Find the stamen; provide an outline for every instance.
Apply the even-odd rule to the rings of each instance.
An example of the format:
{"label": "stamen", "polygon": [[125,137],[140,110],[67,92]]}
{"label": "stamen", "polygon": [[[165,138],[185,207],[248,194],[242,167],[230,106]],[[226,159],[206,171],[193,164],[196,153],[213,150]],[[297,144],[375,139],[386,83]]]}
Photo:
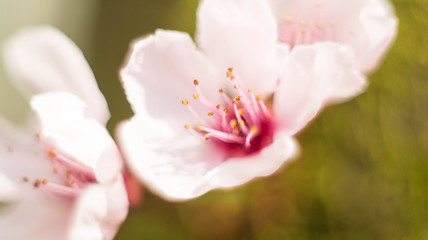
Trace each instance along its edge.
{"label": "stamen", "polygon": [[238,111],[237,106],[238,105],[234,104],[234,109],[236,118],[239,123],[239,127],[244,134],[248,134],[248,129],[245,125],[245,123],[242,118]]}
{"label": "stamen", "polygon": [[258,135],[260,130],[259,129],[257,126],[252,126],[251,129],[250,133],[247,136],[245,140],[245,147],[248,148],[251,146],[251,140]]}
{"label": "stamen", "polygon": [[199,94],[198,93],[194,93],[193,96],[193,97],[196,101],[199,97]]}
{"label": "stamen", "polygon": [[236,136],[232,134],[225,133],[221,131],[216,130],[209,128],[201,126],[201,130],[206,132],[210,134],[211,137],[214,137],[225,142],[234,143],[244,144],[245,142],[245,140],[241,137]]}
{"label": "stamen", "polygon": [[184,105],[188,105],[188,101],[185,97],[184,101],[183,99],[181,103]]}

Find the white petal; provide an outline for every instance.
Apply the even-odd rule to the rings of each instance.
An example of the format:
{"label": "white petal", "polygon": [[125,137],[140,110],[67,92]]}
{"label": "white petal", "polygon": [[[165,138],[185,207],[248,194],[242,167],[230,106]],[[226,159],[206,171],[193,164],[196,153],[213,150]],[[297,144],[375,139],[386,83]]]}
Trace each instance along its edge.
{"label": "white petal", "polygon": [[278,133],[275,137],[274,141],[271,145],[266,147],[256,154],[240,158],[231,158],[226,160],[214,168],[208,173],[206,174],[205,178],[211,186],[216,187],[227,188],[237,186],[245,183],[256,177],[268,176],[277,171],[284,163],[289,161],[298,153],[297,144],[294,140],[283,133]]}
{"label": "white petal", "polygon": [[292,20],[297,22],[306,23],[313,21],[317,22],[317,24],[346,25],[357,19],[362,8],[369,0],[350,0],[346,1],[338,0],[268,0],[275,17],[277,21],[282,21],[286,19]]}
{"label": "white petal", "polygon": [[[226,79],[225,75],[220,76],[201,54],[199,53],[191,39],[187,34],[178,32],[158,30],[155,34],[136,42],[131,50],[131,54],[125,66],[121,71],[121,76],[128,99],[135,113],[148,114],[154,117],[165,119],[171,123],[182,127],[184,123],[191,122],[195,120],[188,110],[180,103],[185,97],[193,104],[192,94],[197,92],[193,84],[194,79],[199,79],[199,85],[208,99],[216,103],[219,98],[218,90],[221,86],[220,78]],[[181,119],[182,122],[177,123],[177,119]]]}
{"label": "white petal", "polygon": [[200,3],[198,11],[198,16],[197,41],[201,49],[205,52],[209,59],[215,63],[219,70],[225,72],[227,68],[233,67],[240,76],[246,87],[250,87],[256,89],[258,93],[265,95],[273,92],[277,79],[277,66],[278,62],[275,50],[277,38],[277,29],[276,24],[267,4],[263,1],[259,0],[239,0],[235,1],[225,0],[205,0]]}
{"label": "white petal", "polygon": [[29,181],[33,181],[37,178],[49,179],[55,181],[60,179],[52,170],[52,165],[50,160],[48,157],[48,153],[39,141],[36,133],[26,132],[22,131],[6,121],[0,118],[0,173],[4,174],[7,178],[17,186],[27,185],[32,184],[23,181],[24,178],[28,178]]}
{"label": "white petal", "polygon": [[20,87],[24,89],[30,96],[41,92],[50,91],[68,91],[78,95],[88,104],[90,110],[89,113],[103,124],[105,124],[109,118],[109,114],[106,102],[98,88],[94,76],[81,51],[72,41],[59,31],[51,27],[44,26],[25,29],[18,32],[7,40],[6,44],[3,46],[4,52],[4,58],[7,68]]}
{"label": "white petal", "polygon": [[283,72],[280,77],[280,83],[275,93],[273,106],[275,115],[287,132],[293,134],[305,126],[316,114],[322,106],[333,103],[343,101],[363,91],[366,85],[364,77],[358,72],[352,50],[342,45],[331,43],[322,43],[312,45],[295,47],[291,53],[283,62]]}
{"label": "white petal", "polygon": [[113,239],[120,225],[126,217],[128,210],[127,194],[126,193],[122,178],[120,178],[112,185],[107,186],[97,185],[91,185],[83,192],[75,206],[70,225],[67,239],[72,240],[104,240]]}
{"label": "white petal", "polygon": [[210,142],[206,142],[200,137],[196,137],[189,134],[185,135],[176,135],[169,129],[167,124],[158,120],[154,121],[140,116],[136,116],[128,122],[123,123],[119,131],[119,141],[132,171],[151,189],[163,197],[170,200],[183,200],[197,197],[215,188],[233,187],[244,183],[258,176],[266,176],[274,172],[296,152],[295,143],[289,138],[282,134],[277,135],[273,144],[267,147],[257,154],[246,157],[226,159],[218,149],[214,148]]}
{"label": "white petal", "polygon": [[118,130],[118,135],[119,143],[123,152],[126,157],[129,166],[136,176],[144,182],[146,186],[165,198],[171,200],[187,199],[199,196],[213,188],[213,186],[207,186],[204,176],[207,172],[222,161],[221,153],[214,151],[201,137],[195,136],[187,132],[179,133],[171,129],[166,121],[151,119],[145,116],[136,115],[128,122],[123,123]]}
{"label": "white petal", "polygon": [[66,230],[71,212],[71,203],[51,198],[40,192],[34,191],[21,191],[18,199],[6,207],[1,209],[0,216],[0,239],[15,240],[27,239],[44,240],[52,240],[65,239]]}
{"label": "white petal", "polygon": [[18,190],[14,183],[5,175],[0,172],[0,204],[3,203],[9,202],[17,198],[18,192]]}
{"label": "white petal", "polygon": [[[273,13],[279,26],[278,30],[281,32],[284,23],[288,21],[303,29],[307,38],[311,35],[311,30],[317,37],[311,36],[319,41],[331,41],[345,44],[354,49],[355,54],[360,71],[367,73],[373,70],[377,65],[391,44],[396,35],[397,29],[397,20],[390,2],[383,0],[354,0],[350,1],[332,0],[301,0],[297,1],[289,0],[269,0],[270,5]],[[292,38],[297,35],[290,34],[287,38]]]}
{"label": "white petal", "polygon": [[37,95],[31,100],[31,105],[40,119],[42,129],[40,133],[45,143],[59,152],[93,169],[98,181],[103,182],[111,182],[116,180],[117,174],[120,170],[122,166],[122,161],[118,150],[114,142],[105,128],[97,121],[91,118],[85,117],[86,104],[75,95],[65,92],[56,92],[54,93],[45,93]]}
{"label": "white petal", "polygon": [[340,41],[353,47],[356,53],[357,61],[360,70],[366,73],[373,71],[378,64],[382,59],[383,56],[394,40],[397,33],[397,26],[398,22],[393,9],[390,3],[384,0],[370,0],[364,7],[361,12],[358,23],[357,23],[347,32],[352,31],[351,34],[342,34]]}

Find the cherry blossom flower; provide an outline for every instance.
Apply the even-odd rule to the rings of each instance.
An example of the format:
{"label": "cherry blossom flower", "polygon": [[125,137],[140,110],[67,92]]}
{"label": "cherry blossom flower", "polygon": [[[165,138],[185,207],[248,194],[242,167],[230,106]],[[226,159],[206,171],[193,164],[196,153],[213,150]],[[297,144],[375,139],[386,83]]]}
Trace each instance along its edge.
{"label": "cherry blossom flower", "polygon": [[122,160],[120,153],[104,126],[109,114],[105,101],[98,89],[93,75],[79,49],[65,36],[57,30],[49,27],[38,27],[21,31],[9,39],[5,46],[5,60],[10,71],[31,98],[30,103],[34,116],[28,127],[17,127],[0,118],[0,239],[113,239],[119,226],[126,217],[128,209],[127,195],[121,174]]}
{"label": "cherry blossom flower", "polygon": [[[249,35],[251,31],[251,24],[262,25],[267,29],[259,29],[261,35],[270,32],[274,27],[277,31],[276,40],[283,43],[292,49],[299,46],[328,41],[344,44],[351,47],[354,51],[358,67],[362,72],[367,73],[374,70],[391,44],[397,33],[397,21],[391,4],[386,0],[361,0],[351,1],[329,0],[257,0],[253,1],[237,0],[228,1],[224,0],[202,0],[198,12],[198,31],[197,38],[202,48],[220,34],[227,37],[218,39],[218,46],[230,46],[241,44],[240,40],[254,38],[254,35]],[[215,48],[207,48],[207,54],[216,58],[219,53]],[[266,38],[271,36],[259,36],[255,38]],[[264,18],[262,22],[252,20]],[[247,30],[238,30],[238,28]],[[268,10],[265,5],[269,6]]]}
{"label": "cherry blossom flower", "polygon": [[256,177],[270,175],[297,153],[297,146],[292,136],[303,128],[325,104],[345,100],[362,91],[365,85],[364,77],[358,72],[352,48],[334,43],[318,43],[297,48],[287,54],[287,48],[277,41],[277,32],[268,6],[255,7],[248,4],[256,14],[228,15],[218,20],[227,22],[233,18],[245,25],[231,29],[225,28],[223,33],[213,24],[204,31],[214,31],[219,35],[211,34],[198,48],[187,34],[173,31],[157,30],[155,34],[134,43],[129,58],[121,71],[121,76],[126,94],[136,116],[123,123],[118,130],[119,143],[131,169],[147,186],[160,195],[170,200],[183,200],[196,197],[216,188],[228,188],[240,185]]}

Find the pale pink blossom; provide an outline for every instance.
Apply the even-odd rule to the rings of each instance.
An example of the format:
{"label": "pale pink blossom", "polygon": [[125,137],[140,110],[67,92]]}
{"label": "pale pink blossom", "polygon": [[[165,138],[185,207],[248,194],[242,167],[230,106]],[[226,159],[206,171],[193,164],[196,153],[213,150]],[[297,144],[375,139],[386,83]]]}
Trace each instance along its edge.
{"label": "pale pink blossom", "polygon": [[31,97],[30,104],[34,114],[27,127],[17,127],[0,118],[0,239],[56,239],[113,239],[119,226],[126,217],[128,209],[127,196],[121,173],[123,163],[119,150],[105,128],[105,123],[108,119],[109,114],[105,100],[97,87],[95,79],[79,49],[65,36],[57,30],[49,27],[37,27],[19,32],[8,40],[4,47],[6,62],[12,76],[16,77],[20,87]]}
{"label": "pale pink blossom", "polygon": [[[338,0],[256,0],[252,1],[238,0],[202,0],[198,12],[198,27],[197,38],[202,48],[213,39],[218,40],[218,47],[222,47],[225,43],[227,48],[239,47],[243,39],[255,38],[256,41],[266,38],[280,42],[292,49],[304,45],[308,45],[320,42],[334,42],[346,45],[353,49],[358,67],[362,72],[367,73],[374,70],[393,41],[397,32],[397,22],[392,5],[386,0],[352,0],[348,1]],[[257,26],[263,24],[264,28],[259,28],[259,37],[251,33],[251,25]],[[219,53],[216,49],[208,48],[205,53],[216,58]],[[268,32],[272,34],[272,28],[276,29],[275,39],[270,35],[264,35]],[[261,46],[257,51],[264,50]],[[256,20],[264,18],[261,22]]]}
{"label": "pale pink blossom", "polygon": [[344,100],[361,92],[365,86],[365,79],[358,71],[352,49],[344,45],[328,42],[298,47],[289,52],[285,45],[277,41],[277,29],[268,5],[260,1],[256,4],[241,1],[247,11],[237,11],[237,6],[225,12],[213,12],[205,14],[224,14],[211,24],[199,25],[199,45],[195,46],[190,36],[180,32],[159,30],[153,35],[135,42],[130,51],[129,58],[121,71],[121,76],[125,90],[135,116],[121,125],[118,131],[119,142],[130,168],[150,189],[169,200],[182,200],[196,197],[216,188],[228,188],[240,185],[256,177],[270,175],[297,153],[297,146],[292,136],[304,127],[325,104]]}

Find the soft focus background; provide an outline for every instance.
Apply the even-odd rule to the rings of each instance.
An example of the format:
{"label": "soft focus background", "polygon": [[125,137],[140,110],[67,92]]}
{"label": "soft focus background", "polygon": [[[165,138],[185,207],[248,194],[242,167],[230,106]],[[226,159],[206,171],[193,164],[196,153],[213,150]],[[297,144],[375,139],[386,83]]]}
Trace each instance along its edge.
{"label": "soft focus background", "polygon": [[[303,155],[273,176],[255,180],[244,186],[228,191],[213,191],[198,199],[182,203],[169,203],[145,190],[142,205],[131,210],[116,239],[291,239],[428,239],[428,0],[394,0],[394,5],[400,22],[397,40],[380,68],[370,76],[370,85],[366,92],[349,102],[328,108],[311,125],[298,135]],[[157,28],[173,29],[193,33],[195,29],[195,12],[198,0],[124,0],[118,1],[102,0],[1,0],[0,5],[0,40],[21,26],[37,24],[52,24],[64,31],[82,49],[95,73],[101,90],[109,102],[112,118],[108,125],[110,131],[114,134],[114,127],[119,121],[132,115],[118,80],[118,70],[126,54],[129,42],[136,37],[151,33]],[[25,102],[6,81],[0,80],[0,101],[10,104],[0,104],[0,113],[15,121],[21,121],[25,113]],[[1,70],[0,78],[7,79]]]}

